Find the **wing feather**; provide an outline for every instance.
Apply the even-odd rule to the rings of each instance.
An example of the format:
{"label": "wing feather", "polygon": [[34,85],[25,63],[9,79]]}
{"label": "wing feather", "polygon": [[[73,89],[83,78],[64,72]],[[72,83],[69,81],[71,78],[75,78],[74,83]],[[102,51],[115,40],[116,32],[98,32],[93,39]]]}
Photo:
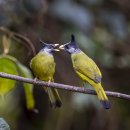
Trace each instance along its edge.
{"label": "wing feather", "polygon": [[82,80],[83,78],[83,77],[87,77],[97,83],[101,82],[101,80],[102,76],[100,71],[95,62],[84,53],[82,52],[81,52],[77,54],[73,54],[72,57],[73,66],[77,74],[81,77],[82,74]]}

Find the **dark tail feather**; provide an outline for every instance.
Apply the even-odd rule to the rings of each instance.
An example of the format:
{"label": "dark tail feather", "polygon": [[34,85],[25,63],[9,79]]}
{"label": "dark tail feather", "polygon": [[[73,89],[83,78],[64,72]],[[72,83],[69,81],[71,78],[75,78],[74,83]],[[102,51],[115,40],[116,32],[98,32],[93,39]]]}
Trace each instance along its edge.
{"label": "dark tail feather", "polygon": [[98,98],[100,101],[102,105],[105,109],[110,109],[111,106],[107,96],[100,82],[99,84],[95,84],[95,90],[97,94]]}
{"label": "dark tail feather", "polygon": [[111,107],[110,102],[107,100],[100,100],[101,103],[105,109],[110,109]]}
{"label": "dark tail feather", "polygon": [[63,106],[62,105],[62,103],[59,95],[57,89],[53,88],[47,88],[47,92],[49,97],[51,107],[54,108]]}

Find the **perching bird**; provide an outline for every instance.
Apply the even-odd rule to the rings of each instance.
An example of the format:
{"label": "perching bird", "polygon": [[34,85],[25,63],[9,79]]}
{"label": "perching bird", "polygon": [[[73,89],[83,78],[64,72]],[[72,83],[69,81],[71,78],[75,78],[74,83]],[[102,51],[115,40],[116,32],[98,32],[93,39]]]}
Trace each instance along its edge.
{"label": "perching bird", "polygon": [[101,73],[95,62],[90,58],[82,51],[79,48],[76,43],[74,35],[71,35],[71,41],[65,44],[60,46],[59,48],[64,50],[71,54],[71,58],[73,66],[74,69],[77,74],[84,82],[88,82],[95,90],[97,94],[98,98],[105,109],[109,109],[110,108],[110,104],[106,95],[106,94],[103,89],[101,83],[102,74]]}
{"label": "perching bird", "polygon": [[[30,63],[30,66],[33,72],[37,79],[45,81],[47,81],[49,85],[49,82],[53,82],[54,81],[53,76],[55,72],[55,63],[53,55],[53,51],[57,51],[59,50],[54,48],[59,45],[57,44],[49,44],[43,42],[43,41],[39,41],[43,44],[43,47],[38,54],[34,57],[32,59]],[[60,107],[62,105],[60,97],[58,93],[57,89],[54,88],[44,87],[45,90],[48,94],[50,101],[51,105],[53,108]]]}

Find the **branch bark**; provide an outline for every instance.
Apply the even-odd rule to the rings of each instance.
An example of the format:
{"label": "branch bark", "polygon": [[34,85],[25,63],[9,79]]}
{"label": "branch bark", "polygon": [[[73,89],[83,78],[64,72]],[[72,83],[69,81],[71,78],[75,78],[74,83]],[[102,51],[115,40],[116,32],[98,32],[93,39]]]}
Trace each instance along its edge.
{"label": "branch bark", "polygon": [[[32,84],[39,86],[45,87],[43,86],[54,88],[61,89],[69,91],[83,93],[87,94],[96,95],[96,92],[93,90],[87,89],[83,87],[73,86],[63,84],[57,83],[53,83],[51,82],[48,86],[48,82],[46,82],[38,80],[37,81],[33,79],[27,78],[26,78],[19,76],[9,74],[2,72],[0,72],[0,77],[14,80],[22,82],[24,82]],[[116,92],[109,91],[105,91],[107,95],[112,97],[119,98],[123,99],[130,100],[130,95],[125,94]]]}

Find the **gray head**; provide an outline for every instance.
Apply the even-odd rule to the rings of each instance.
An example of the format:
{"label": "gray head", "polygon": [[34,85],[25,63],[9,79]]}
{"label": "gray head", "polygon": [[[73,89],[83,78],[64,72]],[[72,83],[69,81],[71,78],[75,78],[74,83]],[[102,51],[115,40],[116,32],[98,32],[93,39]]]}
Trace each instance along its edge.
{"label": "gray head", "polygon": [[63,49],[69,53],[71,54],[74,53],[81,51],[80,50],[76,43],[75,38],[75,37],[72,33],[71,37],[71,41],[65,44],[60,46],[60,47],[58,48]]}
{"label": "gray head", "polygon": [[48,44],[40,40],[40,44],[41,42],[43,46],[44,47],[40,50],[51,54],[53,51],[58,51],[60,50],[54,48],[56,47],[60,44]]}

